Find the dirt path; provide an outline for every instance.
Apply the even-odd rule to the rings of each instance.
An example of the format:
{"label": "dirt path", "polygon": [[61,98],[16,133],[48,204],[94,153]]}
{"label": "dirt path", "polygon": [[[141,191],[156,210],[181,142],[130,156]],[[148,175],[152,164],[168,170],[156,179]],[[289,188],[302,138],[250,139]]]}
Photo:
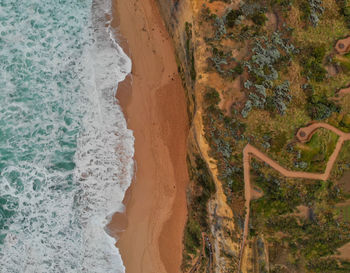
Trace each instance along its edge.
{"label": "dirt path", "polygon": [[337,101],[341,100],[345,95],[350,94],[350,88],[348,85],[348,87],[341,89],[337,92],[335,97],[333,98],[332,99],[332,100]]}
{"label": "dirt path", "polygon": [[312,173],[288,170],[280,165],[275,161],[248,143],[243,150],[244,179],[245,187],[245,202],[246,212],[244,224],[243,237],[240,253],[239,266],[239,270],[241,267],[241,262],[244,251],[245,244],[248,233],[248,229],[250,213],[250,203],[252,199],[252,193],[250,175],[250,165],[251,157],[254,156],[258,159],[266,163],[286,177],[295,178],[300,178],[318,180],[327,180],[329,177],[333,166],[336,160],[344,141],[350,140],[350,133],[345,133],[330,125],[325,123],[313,123],[308,126],[299,129],[297,136],[298,140],[303,143],[309,141],[317,129],[324,128],[336,133],[339,137],[338,141],[334,150],[327,163],[326,169],[324,173]]}
{"label": "dirt path", "polygon": [[350,46],[350,37],[347,37],[347,38],[339,40],[338,41],[336,44],[335,48],[338,53],[342,55],[343,55],[349,52]]}

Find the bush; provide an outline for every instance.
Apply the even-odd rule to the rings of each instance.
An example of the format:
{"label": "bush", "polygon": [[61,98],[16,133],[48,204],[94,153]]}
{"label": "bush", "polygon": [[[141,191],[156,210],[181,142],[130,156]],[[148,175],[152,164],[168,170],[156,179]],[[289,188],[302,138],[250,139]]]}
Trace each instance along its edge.
{"label": "bush", "polygon": [[308,3],[310,7],[310,13],[311,11],[309,18],[313,26],[317,26],[319,21],[319,20],[318,16],[323,14],[324,10],[324,8],[322,5],[322,0],[308,0]]}
{"label": "bush", "polygon": [[241,63],[238,63],[236,67],[234,68],[234,72],[238,74],[239,75],[241,75],[243,72],[243,67]]}
{"label": "bush", "polygon": [[322,64],[319,63],[311,58],[304,63],[304,73],[308,78],[316,81],[317,82],[322,82],[324,79],[326,75],[327,71],[323,68]]}
{"label": "bush", "polygon": [[186,58],[189,60],[190,64],[190,76],[193,82],[195,81],[196,77],[195,63],[194,52],[192,48],[191,49],[192,30],[192,24],[188,22],[185,23],[186,42]]}
{"label": "bush", "polygon": [[185,247],[188,252],[194,254],[196,253],[196,249],[198,249],[201,243],[201,232],[199,224],[191,217],[189,217],[185,228],[184,241]]}
{"label": "bush", "polygon": [[327,118],[330,117],[333,112],[339,112],[339,106],[338,106],[333,102],[328,100],[326,96],[324,95],[319,95],[315,94],[315,92],[314,87],[310,84],[306,84],[302,85],[302,87],[307,97],[307,109],[309,116],[313,119],[318,120],[322,120]]}
{"label": "bush", "polygon": [[215,34],[215,35],[214,39],[218,41],[222,39],[226,34],[226,28],[223,19],[219,17],[218,16],[215,20],[214,25],[216,29]]}
{"label": "bush", "polygon": [[195,81],[196,77],[195,63],[194,52],[192,52],[191,57],[191,64],[190,75],[193,82]]}
{"label": "bush", "polygon": [[206,164],[204,160],[198,156],[196,158],[196,162],[197,170],[201,172],[202,173],[199,177],[198,180],[199,184],[203,187],[204,191],[207,191],[210,195],[215,193],[216,189],[215,190],[215,185],[210,176],[209,172],[208,172]]}
{"label": "bush", "polygon": [[261,5],[258,1],[246,1],[244,2],[242,1],[243,4],[241,5],[240,9],[245,16],[249,16],[249,17],[255,14],[256,13],[261,12],[264,10]]}
{"label": "bush", "polygon": [[[275,32],[269,37],[261,36],[257,38],[252,50],[253,54],[250,60],[244,64],[247,68],[249,73],[250,79],[244,83],[245,88],[249,89],[249,101],[242,110],[241,114],[246,117],[253,106],[258,108],[270,110],[272,113],[276,108],[280,114],[284,114],[287,108],[287,103],[291,101],[289,82],[287,81],[278,86],[274,86],[274,82],[277,80],[279,75],[277,70],[280,66],[287,65],[290,61],[293,54],[298,53],[298,50],[286,39],[282,38],[279,32]],[[266,89],[272,89],[275,93],[271,96],[267,96]]]}
{"label": "bush", "polygon": [[287,133],[285,132],[280,132],[278,135],[273,138],[272,143],[272,147],[271,149],[272,151],[277,153],[281,151],[286,144],[287,142]]}
{"label": "bush", "polygon": [[319,21],[319,16],[323,14],[324,10],[324,8],[322,5],[322,0],[309,0],[305,1],[302,1],[300,4],[300,10],[301,10],[303,14],[302,19],[306,20],[307,18],[311,23],[315,28],[318,25]]}
{"label": "bush", "polygon": [[252,16],[251,20],[252,18],[252,20],[256,25],[263,26],[267,20],[267,18],[264,13],[256,13]]}
{"label": "bush", "polygon": [[347,7],[344,7],[341,11],[344,16],[349,17],[350,15],[350,6],[345,6]]}
{"label": "bush", "polygon": [[327,72],[324,68],[322,64],[326,51],[325,47],[323,46],[312,46],[304,50],[305,52],[305,57],[301,59],[301,63],[303,68],[303,74],[309,79],[317,81],[315,82],[320,82],[324,80],[325,77]]}
{"label": "bush", "polygon": [[340,6],[340,14],[343,15],[348,28],[350,28],[350,6],[348,2],[348,0],[343,0],[341,1],[337,1],[339,6]]}
{"label": "bush", "polygon": [[208,87],[207,90],[207,91],[204,96],[205,102],[210,105],[218,105],[220,102],[220,96],[218,92],[215,88]]}
{"label": "bush", "polygon": [[239,16],[243,15],[242,11],[240,10],[230,10],[232,11],[228,12],[225,18],[225,21],[227,26],[232,28],[235,24],[236,20],[240,17]]}
{"label": "bush", "polygon": [[243,117],[243,118],[247,118],[249,113],[252,109],[252,102],[249,100],[248,99],[244,107],[241,112],[241,113]]}
{"label": "bush", "polygon": [[331,116],[332,112],[339,112],[339,106],[335,105],[334,102],[330,101],[324,96],[318,96],[314,95],[310,97],[309,96],[308,101],[307,109],[310,117],[315,120],[322,120],[326,119]]}
{"label": "bush", "polygon": [[326,49],[324,45],[319,45],[321,46],[314,46],[310,48],[309,48],[308,52],[310,55],[310,56],[314,57],[317,61],[321,63],[325,57]]}
{"label": "bush", "polygon": [[340,123],[341,126],[346,128],[349,129],[350,129],[350,114],[348,113],[344,115]]}
{"label": "bush", "polygon": [[278,5],[282,7],[288,7],[292,5],[293,0],[271,0],[271,4],[274,5]]}
{"label": "bush", "polygon": [[274,88],[274,95],[272,96],[272,100],[276,108],[281,115],[285,114],[286,108],[287,110],[286,103],[291,101],[290,89],[290,85],[289,81],[284,81],[283,83],[279,85]]}

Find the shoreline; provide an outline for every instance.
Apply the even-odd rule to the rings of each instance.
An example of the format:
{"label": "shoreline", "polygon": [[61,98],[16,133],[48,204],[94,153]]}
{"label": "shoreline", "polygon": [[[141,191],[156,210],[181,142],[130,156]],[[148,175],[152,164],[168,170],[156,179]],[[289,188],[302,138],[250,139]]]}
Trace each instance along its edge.
{"label": "shoreline", "polygon": [[154,0],[131,0],[127,1],[113,0],[113,13],[112,27],[117,30],[121,40],[120,45],[126,53],[132,60],[132,72],[128,75],[127,79],[118,85],[117,97],[123,110],[129,129],[133,130],[135,138],[135,157],[136,165],[134,178],[130,187],[125,195],[123,202],[126,206],[125,213],[115,213],[108,227],[111,235],[118,239],[116,246],[119,248],[127,273],[160,273],[165,272],[174,273],[179,272],[182,259],[182,240],[184,227],[187,217],[186,189],[189,181],[186,162],[187,142],[189,127],[186,106],[186,99],[181,80],[177,71],[174,49],[156,4]]}

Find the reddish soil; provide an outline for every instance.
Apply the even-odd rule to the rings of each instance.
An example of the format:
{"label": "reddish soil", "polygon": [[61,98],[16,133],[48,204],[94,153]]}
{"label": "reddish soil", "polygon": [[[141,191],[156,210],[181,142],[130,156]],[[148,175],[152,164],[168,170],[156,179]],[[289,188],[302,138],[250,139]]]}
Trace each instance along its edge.
{"label": "reddish soil", "polygon": [[350,37],[347,37],[347,38],[339,40],[338,41],[336,44],[335,48],[338,53],[342,55],[347,53],[350,49]]}
{"label": "reddish soil", "polygon": [[350,254],[350,243],[348,243],[346,244],[340,248],[338,249],[339,253],[340,254],[335,256],[338,257],[342,259],[346,259],[349,260]]}
{"label": "reddish soil", "polygon": [[346,87],[348,88],[344,88],[340,90],[339,89],[339,93],[338,91],[336,95],[338,96],[336,97],[339,97],[340,98],[350,93],[350,87]]}
{"label": "reddish soil", "polygon": [[307,219],[311,216],[310,215],[311,212],[309,207],[303,205],[297,206],[297,212],[290,215],[298,216],[296,217],[301,217]]}

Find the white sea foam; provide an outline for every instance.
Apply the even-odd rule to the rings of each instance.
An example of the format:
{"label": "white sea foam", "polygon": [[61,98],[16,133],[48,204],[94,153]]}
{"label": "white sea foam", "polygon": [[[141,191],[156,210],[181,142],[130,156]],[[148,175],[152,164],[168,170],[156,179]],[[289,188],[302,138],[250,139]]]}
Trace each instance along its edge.
{"label": "white sea foam", "polygon": [[[133,147],[134,139],[131,131],[127,129],[126,122],[121,110],[115,99],[116,83],[122,81],[131,70],[131,62],[117,43],[110,28],[105,26],[105,14],[110,12],[110,6],[108,1],[94,1],[93,10],[93,21],[95,42],[93,48],[84,59],[88,60],[87,67],[94,69],[86,75],[95,75],[89,81],[89,101],[86,114],[83,123],[84,132],[80,135],[78,143],[78,151],[76,155],[76,178],[85,177],[80,181],[84,193],[83,197],[84,209],[81,216],[84,224],[84,239],[86,244],[84,257],[94,257],[94,259],[84,259],[84,270],[92,270],[88,272],[123,272],[124,268],[119,254],[114,245],[116,241],[107,235],[104,229],[114,212],[123,210],[122,201],[126,190],[129,186],[133,175]],[[105,260],[109,260],[107,269]]]}
{"label": "white sea foam", "polygon": [[[122,81],[131,70],[131,62],[116,42],[105,18],[111,7],[111,0],[93,0],[91,11],[91,1],[39,0],[28,0],[20,4],[15,0],[0,1],[0,204],[0,273],[77,273],[81,272],[112,273],[124,272],[124,267],[114,239],[107,235],[105,228],[112,214],[123,209],[122,200],[132,178],[133,170],[134,139],[127,127],[125,119],[115,97],[118,82]],[[2,211],[12,212],[7,217]]]}

